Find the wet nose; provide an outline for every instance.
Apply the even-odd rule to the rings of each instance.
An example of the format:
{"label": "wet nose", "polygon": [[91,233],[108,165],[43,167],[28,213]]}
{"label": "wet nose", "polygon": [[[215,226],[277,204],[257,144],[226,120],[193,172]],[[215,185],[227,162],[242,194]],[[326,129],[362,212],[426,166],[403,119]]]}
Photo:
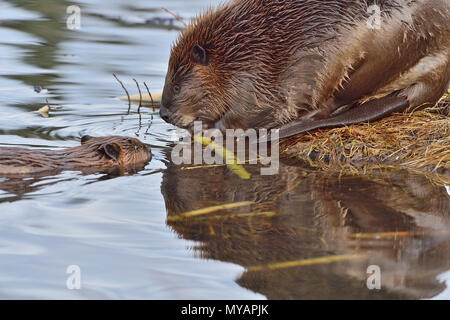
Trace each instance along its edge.
{"label": "wet nose", "polygon": [[166,108],[162,106],[160,108],[160,115],[163,120],[167,122],[169,122],[169,114]]}
{"label": "wet nose", "polygon": [[152,158],[152,150],[150,145],[148,144],[144,144],[145,147],[147,151],[148,158],[151,160]]}
{"label": "wet nose", "polygon": [[151,152],[151,145],[147,144],[144,144],[144,148],[145,147],[147,151]]}

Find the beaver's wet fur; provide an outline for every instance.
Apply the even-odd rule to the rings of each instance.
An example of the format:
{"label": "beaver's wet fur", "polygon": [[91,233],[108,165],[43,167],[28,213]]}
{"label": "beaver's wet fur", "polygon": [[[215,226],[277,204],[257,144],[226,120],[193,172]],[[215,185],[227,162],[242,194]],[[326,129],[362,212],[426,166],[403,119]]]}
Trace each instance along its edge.
{"label": "beaver's wet fur", "polygon": [[127,170],[133,170],[144,167],[151,159],[152,155],[149,147],[137,139],[128,137],[116,136],[97,137],[85,136],[81,138],[81,146],[54,151],[4,147],[0,148],[0,176],[10,176],[36,174],[46,172],[69,170],[76,171],[105,172],[115,168],[119,168]]}
{"label": "beaver's wet fur", "polygon": [[[221,129],[234,128],[273,128],[291,124],[280,136],[287,136],[319,127],[336,126],[378,119],[397,111],[411,110],[435,104],[449,87],[450,79],[450,2],[446,0],[233,0],[213,10],[208,10],[183,31],[172,49],[162,100],[161,115],[164,120],[183,128],[190,128],[195,120],[201,120],[209,126]],[[380,28],[376,29],[376,20],[371,20],[375,11],[368,10],[371,5],[378,5],[381,10]]]}

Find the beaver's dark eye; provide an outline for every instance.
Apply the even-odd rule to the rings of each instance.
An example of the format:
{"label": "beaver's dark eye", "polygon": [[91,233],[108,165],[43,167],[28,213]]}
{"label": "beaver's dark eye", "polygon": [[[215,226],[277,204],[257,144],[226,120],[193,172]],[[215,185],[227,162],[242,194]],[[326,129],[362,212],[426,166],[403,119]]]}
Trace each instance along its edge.
{"label": "beaver's dark eye", "polygon": [[135,149],[136,151],[139,150],[139,146],[135,145]]}
{"label": "beaver's dark eye", "polygon": [[179,85],[174,85],[173,90],[175,94],[178,94],[180,92],[181,88]]}

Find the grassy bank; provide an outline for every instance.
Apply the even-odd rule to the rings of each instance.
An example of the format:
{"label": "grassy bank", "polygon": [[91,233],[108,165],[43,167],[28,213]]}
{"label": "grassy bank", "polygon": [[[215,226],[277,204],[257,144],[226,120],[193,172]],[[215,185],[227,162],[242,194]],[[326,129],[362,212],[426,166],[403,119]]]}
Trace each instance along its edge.
{"label": "grassy bank", "polygon": [[389,117],[373,123],[365,123],[339,128],[318,130],[287,139],[281,146],[283,153],[289,157],[306,162],[311,166],[325,170],[339,171],[346,173],[359,173],[370,169],[396,166],[436,174],[442,179],[450,182],[450,95],[446,95],[439,104],[432,108],[407,114],[395,114]]}

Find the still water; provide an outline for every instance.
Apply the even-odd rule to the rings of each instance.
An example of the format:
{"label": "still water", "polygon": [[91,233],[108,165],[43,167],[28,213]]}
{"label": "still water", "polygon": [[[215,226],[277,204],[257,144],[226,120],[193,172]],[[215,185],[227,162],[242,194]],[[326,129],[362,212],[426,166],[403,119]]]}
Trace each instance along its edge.
{"label": "still water", "polygon": [[[403,171],[394,171],[362,176],[344,177],[318,172],[288,162],[282,163],[278,176],[261,176],[257,167],[246,167],[253,177],[245,181],[226,167],[178,167],[170,161],[171,141],[175,128],[160,120],[158,110],[146,109],[139,116],[134,107],[127,114],[128,104],[116,98],[125,94],[112,75],[117,74],[132,94],[138,93],[132,78],[147,83],[152,92],[161,92],[171,46],[182,25],[160,8],[164,6],[187,20],[209,5],[216,5],[219,1],[144,0],[84,1],[69,2],[56,0],[24,1],[0,1],[0,146],[55,149],[77,146],[82,135],[129,135],[152,146],[153,160],[140,172],[120,176],[71,172],[22,179],[0,178],[0,299],[304,299],[318,298],[395,299],[450,298],[450,197],[445,187],[419,174]],[[81,8],[81,30],[68,30],[66,8],[75,3]],[[66,268],[78,265],[81,271],[81,290],[68,290]],[[367,283],[374,266],[381,272],[381,289],[368,290]],[[48,119],[36,112],[47,100],[52,108]],[[192,211],[203,214],[185,216]],[[235,204],[233,208],[216,206]]]}

